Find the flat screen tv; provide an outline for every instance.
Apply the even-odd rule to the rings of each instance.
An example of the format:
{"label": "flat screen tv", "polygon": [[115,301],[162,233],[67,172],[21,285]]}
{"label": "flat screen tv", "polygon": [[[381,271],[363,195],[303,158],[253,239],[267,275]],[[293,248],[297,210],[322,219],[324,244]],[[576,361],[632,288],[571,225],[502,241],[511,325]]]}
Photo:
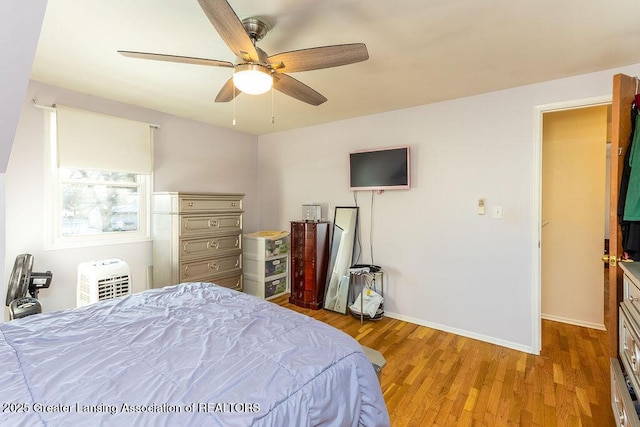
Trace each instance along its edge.
{"label": "flat screen tv", "polygon": [[367,150],[350,153],[350,189],[354,191],[365,190],[387,190],[410,189],[410,154],[408,146],[400,147]]}

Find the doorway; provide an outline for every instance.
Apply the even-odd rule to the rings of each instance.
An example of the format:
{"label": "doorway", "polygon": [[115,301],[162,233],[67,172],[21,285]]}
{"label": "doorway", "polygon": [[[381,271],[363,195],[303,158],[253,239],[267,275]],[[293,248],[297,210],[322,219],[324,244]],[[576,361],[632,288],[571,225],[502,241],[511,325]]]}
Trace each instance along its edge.
{"label": "doorway", "polygon": [[546,319],[604,330],[604,310],[606,302],[604,284],[604,263],[600,262],[608,232],[606,226],[608,210],[606,192],[608,179],[607,170],[607,141],[610,98],[599,98],[537,107],[538,153],[538,188],[536,228],[538,234],[537,269],[536,273],[539,320],[535,326],[534,337],[538,339],[537,348],[541,349],[541,319]]}

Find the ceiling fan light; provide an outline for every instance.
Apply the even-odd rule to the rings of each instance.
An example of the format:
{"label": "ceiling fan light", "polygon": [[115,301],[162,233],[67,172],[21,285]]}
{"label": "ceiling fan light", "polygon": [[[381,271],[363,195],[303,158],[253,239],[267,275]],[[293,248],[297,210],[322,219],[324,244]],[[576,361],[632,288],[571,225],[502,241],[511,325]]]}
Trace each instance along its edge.
{"label": "ceiling fan light", "polygon": [[237,89],[246,94],[257,95],[265,93],[270,90],[273,84],[273,79],[269,70],[264,66],[257,64],[242,64],[235,66],[233,77],[233,82]]}

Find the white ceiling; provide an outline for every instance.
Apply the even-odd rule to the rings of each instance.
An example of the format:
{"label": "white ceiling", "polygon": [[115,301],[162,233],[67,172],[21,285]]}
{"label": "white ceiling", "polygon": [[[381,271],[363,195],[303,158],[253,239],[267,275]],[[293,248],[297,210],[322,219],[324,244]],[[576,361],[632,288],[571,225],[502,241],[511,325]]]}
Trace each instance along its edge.
{"label": "white ceiling", "polygon": [[231,74],[231,69],[126,58],[116,53],[118,49],[210,58],[232,62],[236,59],[210,23],[196,0],[49,0],[31,78],[47,83],[253,134],[263,134],[393,110],[636,63],[640,63],[640,0],[587,0],[579,1],[533,0],[228,0],[240,19],[252,16],[267,18],[275,27],[257,45],[269,54],[325,45],[365,42],[371,55],[368,61],[340,67],[291,74],[329,99],[316,108],[276,92],[273,96],[275,124],[271,123],[273,95],[238,95],[235,104],[236,127],[232,125],[234,103],[214,103],[215,96]]}

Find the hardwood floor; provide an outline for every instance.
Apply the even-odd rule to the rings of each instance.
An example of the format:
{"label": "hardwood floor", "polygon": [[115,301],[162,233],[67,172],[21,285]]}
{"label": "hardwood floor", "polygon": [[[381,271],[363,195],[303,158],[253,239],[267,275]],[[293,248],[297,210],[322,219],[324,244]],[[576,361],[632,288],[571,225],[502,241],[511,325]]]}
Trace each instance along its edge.
{"label": "hardwood floor", "polygon": [[615,426],[610,406],[608,345],[606,332],[543,320],[543,347],[540,357],[421,326],[389,318],[360,325],[359,319],[324,310],[303,309],[288,303],[288,295],[272,300],[277,304],[308,315],[344,331],[366,346],[377,349],[388,361],[382,372],[381,386],[393,426],[594,426],[598,427]]}

